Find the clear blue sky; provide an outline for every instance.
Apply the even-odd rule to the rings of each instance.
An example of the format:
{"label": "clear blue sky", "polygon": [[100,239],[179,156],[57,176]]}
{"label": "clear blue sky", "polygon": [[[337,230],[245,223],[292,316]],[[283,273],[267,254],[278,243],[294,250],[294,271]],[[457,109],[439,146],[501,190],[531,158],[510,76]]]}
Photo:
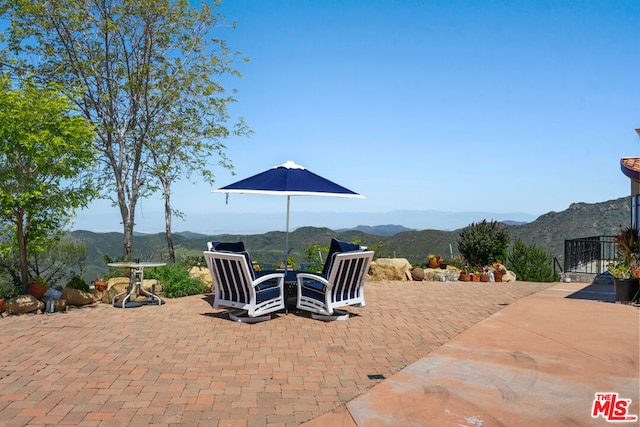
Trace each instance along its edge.
{"label": "clear blue sky", "polygon": [[[239,90],[231,114],[244,116],[255,133],[250,139],[233,138],[226,142],[236,175],[218,168],[215,189],[290,160],[364,195],[366,199],[293,198],[291,209],[293,226],[316,224],[295,223],[296,211],[351,212],[386,212],[396,210],[519,212],[537,216],[547,212],[565,210],[573,202],[602,202],[630,194],[629,180],[619,170],[620,157],[639,155],[640,141],[634,129],[640,127],[639,71],[640,67],[640,2],[636,0],[568,1],[436,1],[226,0],[220,9],[228,21],[238,22],[235,30],[223,26],[214,34],[227,40],[230,48],[245,53],[252,61],[238,66],[244,78],[225,80],[225,86]],[[285,199],[273,196],[231,195],[227,205],[223,194],[211,194],[212,186],[185,182],[175,187],[174,206],[187,214],[186,221],[174,220],[174,231],[235,232],[233,224],[221,224],[220,218],[237,213],[255,213],[250,221],[259,226],[262,214],[282,214],[280,230],[284,230]],[[121,231],[118,210],[101,201],[87,211],[79,212],[78,228]],[[141,201],[136,231],[164,231],[160,198]],[[394,223],[403,224],[400,214]]]}

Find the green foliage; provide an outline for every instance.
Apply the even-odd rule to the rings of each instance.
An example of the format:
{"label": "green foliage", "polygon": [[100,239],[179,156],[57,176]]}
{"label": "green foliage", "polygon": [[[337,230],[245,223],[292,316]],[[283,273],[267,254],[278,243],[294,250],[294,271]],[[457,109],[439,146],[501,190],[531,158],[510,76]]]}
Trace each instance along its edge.
{"label": "green foliage", "polygon": [[175,298],[193,295],[203,294],[207,286],[202,281],[189,275],[189,267],[183,265],[171,264],[166,266],[145,270],[145,278],[152,278],[157,280],[163,285],[163,297]]}
{"label": "green foliage", "polygon": [[18,289],[12,280],[6,280],[3,275],[0,279],[0,299],[7,299],[15,297],[19,295],[20,293]]}
{"label": "green foliage", "polygon": [[58,284],[63,283],[75,275],[76,270],[82,272],[86,261],[87,249],[86,245],[62,241],[55,239],[45,244],[41,247],[42,251],[35,253],[29,257],[29,263],[30,271],[45,278],[51,284]]}
{"label": "green foliage", "polygon": [[171,183],[198,173],[209,183],[214,179],[213,166],[231,168],[222,140],[232,135],[245,136],[251,133],[241,117],[232,121],[227,107],[235,102],[234,91],[228,91],[220,84],[231,76],[240,76],[233,64],[247,59],[238,52],[229,51],[225,40],[213,32],[222,18],[217,11],[218,1],[193,4],[187,0],[114,0],[107,2],[53,2],[46,0],[11,0],[0,7],[4,20],[11,23],[2,35],[6,42],[0,46],[0,62],[14,75],[34,75],[38,80],[58,83],[96,128],[98,136],[96,143],[104,167],[99,170],[105,196],[119,206],[124,228],[124,257],[132,260],[133,232],[137,202],[161,189],[166,206],[167,228],[172,215],[181,215],[170,203]]}
{"label": "green foliage", "polygon": [[66,283],[65,287],[68,288],[80,290],[85,291],[90,291],[90,288],[83,278],[77,275],[75,275]]}
{"label": "green foliage", "polygon": [[316,244],[312,245],[306,247],[304,251],[305,251],[305,260],[308,262],[314,262],[322,264],[327,255],[329,251],[329,245],[321,246]]}
{"label": "green foliage", "polygon": [[515,273],[518,280],[538,282],[551,282],[559,280],[558,274],[554,278],[553,269],[553,256],[549,253],[543,251],[535,245],[527,245],[518,237],[515,241],[508,258],[507,268]]}
{"label": "green foliage", "polygon": [[626,263],[620,263],[614,266],[610,266],[608,271],[616,278],[625,279],[629,279],[633,277],[632,271],[630,265]]}
{"label": "green foliage", "polygon": [[25,82],[14,91],[8,79],[0,79],[0,183],[0,221],[5,239],[18,255],[22,283],[25,288],[28,281],[28,253],[38,253],[38,247],[59,236],[76,209],[87,206],[97,194],[88,171],[95,163],[95,152],[92,145],[94,134],[90,125],[74,111],[69,101],[53,86],[39,87],[30,82]]}
{"label": "green foliage", "polygon": [[459,251],[469,264],[486,266],[496,261],[505,259],[507,254],[510,237],[505,225],[496,221],[487,222],[485,219],[480,222],[471,224],[460,231],[459,238],[457,242]]}
{"label": "green foliage", "polygon": [[640,252],[640,243],[638,231],[637,227],[628,227],[621,230],[614,238],[614,243],[616,244],[618,255],[622,261],[627,264],[630,264],[633,257]]}

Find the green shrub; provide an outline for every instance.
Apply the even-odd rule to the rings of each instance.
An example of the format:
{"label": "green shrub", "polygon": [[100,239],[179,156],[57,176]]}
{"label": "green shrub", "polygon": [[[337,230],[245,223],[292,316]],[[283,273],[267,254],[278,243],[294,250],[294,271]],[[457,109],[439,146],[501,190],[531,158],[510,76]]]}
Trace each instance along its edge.
{"label": "green shrub", "polygon": [[74,275],[66,284],[65,287],[89,292],[90,288],[83,278],[78,275]]}
{"label": "green shrub", "polygon": [[171,265],[145,270],[145,278],[157,279],[163,285],[163,291],[162,296],[169,298],[175,298],[205,293],[206,285],[202,281],[189,275],[189,267],[183,265],[173,264]]}
{"label": "green shrub", "polygon": [[521,239],[516,239],[509,256],[507,268],[515,273],[518,280],[537,282],[551,282],[560,280],[557,273],[554,278],[553,265],[553,256],[534,245],[527,246]]}
{"label": "green shrub", "polygon": [[496,261],[506,259],[510,237],[505,225],[499,222],[495,221],[488,222],[484,220],[481,222],[473,223],[461,230],[457,243],[458,249],[467,262],[472,265],[477,265],[486,266]]}

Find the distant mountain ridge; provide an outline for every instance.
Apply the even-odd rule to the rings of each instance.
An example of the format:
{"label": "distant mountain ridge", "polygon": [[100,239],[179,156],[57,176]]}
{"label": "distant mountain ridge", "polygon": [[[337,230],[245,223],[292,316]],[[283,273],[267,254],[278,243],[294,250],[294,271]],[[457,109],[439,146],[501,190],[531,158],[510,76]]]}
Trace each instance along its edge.
{"label": "distant mountain ridge", "polygon": [[[459,231],[424,230],[416,231],[400,225],[383,225],[379,226],[360,226],[346,230],[332,230],[328,228],[302,227],[290,232],[289,239],[291,254],[298,262],[306,260],[305,249],[313,245],[326,246],[333,237],[346,241],[357,240],[370,247],[377,246],[376,257],[405,257],[412,263],[424,262],[427,253],[438,253],[446,258],[458,254],[457,243]],[[627,226],[630,222],[630,197],[598,203],[574,203],[565,211],[547,213],[528,223],[507,226],[512,242],[518,238],[527,244],[534,244],[562,260],[565,239],[617,234],[621,226]],[[208,241],[243,241],[254,260],[276,263],[284,258],[285,232],[272,232],[251,235],[229,234],[210,235],[187,231],[173,234],[177,257],[200,256]],[[114,259],[123,253],[123,238],[121,233],[97,233],[79,230],[68,233],[65,239],[88,246],[86,266],[84,277],[92,280],[98,274],[108,271],[103,258],[107,254]],[[142,260],[155,260],[166,259],[166,241],[164,233],[150,234],[135,234],[133,256]],[[375,234],[384,232],[393,234]]]}
{"label": "distant mountain ridge", "polygon": [[389,225],[368,226],[364,225],[359,225],[353,228],[347,229],[339,229],[335,230],[336,232],[355,231],[360,231],[369,234],[379,236],[391,236],[398,233],[406,231],[416,231],[415,229],[411,229],[400,225],[387,224]]}

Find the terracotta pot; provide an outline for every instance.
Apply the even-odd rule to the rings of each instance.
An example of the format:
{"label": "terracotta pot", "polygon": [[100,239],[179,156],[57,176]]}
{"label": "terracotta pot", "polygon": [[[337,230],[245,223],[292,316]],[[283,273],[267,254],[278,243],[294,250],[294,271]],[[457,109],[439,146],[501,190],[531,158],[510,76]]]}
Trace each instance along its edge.
{"label": "terracotta pot", "polygon": [[471,280],[470,275],[469,273],[464,272],[460,272],[459,276],[459,280],[462,281],[469,281]]}
{"label": "terracotta pot", "polygon": [[489,274],[487,273],[481,273],[479,276],[479,280],[482,282],[489,282]]}
{"label": "terracotta pot", "polygon": [[0,313],[2,312],[4,303],[4,299],[2,298],[0,298]]}
{"label": "terracotta pot", "polygon": [[473,282],[480,282],[480,276],[481,275],[473,273],[475,274],[471,274],[471,278]]}
{"label": "terracotta pot", "polygon": [[429,259],[429,268],[438,268],[439,266],[439,264],[437,260],[435,259]]}
{"label": "terracotta pot", "polygon": [[495,282],[502,282],[503,273],[501,272],[496,272],[498,271],[494,272],[494,276]]}
{"label": "terracotta pot", "polygon": [[94,287],[97,291],[102,292],[106,290],[107,288],[108,282],[104,281],[95,281],[94,283]]}
{"label": "terracotta pot", "polygon": [[47,290],[47,288],[38,284],[32,283],[28,285],[28,293],[33,296],[38,300],[42,298]]}

